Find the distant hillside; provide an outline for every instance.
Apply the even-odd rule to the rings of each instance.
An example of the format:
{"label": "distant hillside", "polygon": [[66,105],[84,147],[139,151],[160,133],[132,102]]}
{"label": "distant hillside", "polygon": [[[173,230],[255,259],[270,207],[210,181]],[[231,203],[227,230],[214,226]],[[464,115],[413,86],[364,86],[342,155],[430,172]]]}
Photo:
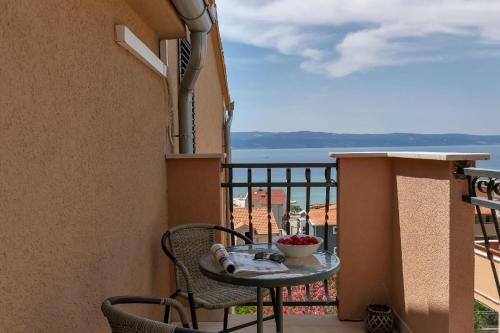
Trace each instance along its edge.
{"label": "distant hillside", "polygon": [[452,145],[477,145],[500,144],[500,135],[483,135],[449,134],[421,134],[401,133],[379,134],[344,134],[302,131],[300,132],[232,132],[232,147],[236,149],[269,148],[320,148],[335,147],[339,148],[346,147],[386,147],[409,146],[429,146]]}

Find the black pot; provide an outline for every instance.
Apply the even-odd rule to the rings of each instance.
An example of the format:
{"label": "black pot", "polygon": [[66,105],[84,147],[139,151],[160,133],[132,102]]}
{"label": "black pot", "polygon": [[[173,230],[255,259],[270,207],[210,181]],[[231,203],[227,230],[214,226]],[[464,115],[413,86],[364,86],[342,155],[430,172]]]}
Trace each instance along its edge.
{"label": "black pot", "polygon": [[366,331],[369,333],[391,333],[393,329],[394,325],[394,321],[393,314],[391,307],[387,305],[381,304],[370,304],[367,308],[367,314],[365,322]]}

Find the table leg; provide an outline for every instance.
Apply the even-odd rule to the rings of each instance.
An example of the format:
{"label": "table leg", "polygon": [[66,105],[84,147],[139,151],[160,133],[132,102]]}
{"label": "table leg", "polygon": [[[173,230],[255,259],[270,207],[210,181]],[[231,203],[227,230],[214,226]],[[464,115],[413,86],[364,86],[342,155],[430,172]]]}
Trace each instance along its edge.
{"label": "table leg", "polygon": [[283,291],[281,287],[277,287],[276,290],[276,308],[275,312],[276,320],[277,332],[282,333],[283,331]]}
{"label": "table leg", "polygon": [[263,294],[262,289],[261,287],[257,287],[257,333],[263,333]]}

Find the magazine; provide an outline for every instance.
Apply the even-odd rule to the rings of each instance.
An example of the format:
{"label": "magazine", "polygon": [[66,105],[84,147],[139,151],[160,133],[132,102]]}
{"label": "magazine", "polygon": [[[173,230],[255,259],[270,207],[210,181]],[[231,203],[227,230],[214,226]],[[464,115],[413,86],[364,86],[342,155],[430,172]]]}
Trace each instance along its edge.
{"label": "magazine", "polygon": [[254,260],[254,254],[242,252],[232,252],[228,253],[225,247],[221,244],[214,244],[210,250],[214,258],[227,273],[240,275],[247,274],[271,274],[285,272],[289,270],[284,264],[268,260]]}

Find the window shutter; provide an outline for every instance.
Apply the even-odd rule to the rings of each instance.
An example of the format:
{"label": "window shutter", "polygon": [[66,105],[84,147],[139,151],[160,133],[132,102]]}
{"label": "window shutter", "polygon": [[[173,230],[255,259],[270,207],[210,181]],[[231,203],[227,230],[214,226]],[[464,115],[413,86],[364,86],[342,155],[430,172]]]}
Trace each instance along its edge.
{"label": "window shutter", "polygon": [[[178,78],[179,82],[181,81],[187,68],[190,58],[191,48],[189,40],[185,38],[178,40]],[[196,146],[195,123],[195,95],[193,91],[192,98],[192,121],[193,149],[193,153],[196,153]]]}

